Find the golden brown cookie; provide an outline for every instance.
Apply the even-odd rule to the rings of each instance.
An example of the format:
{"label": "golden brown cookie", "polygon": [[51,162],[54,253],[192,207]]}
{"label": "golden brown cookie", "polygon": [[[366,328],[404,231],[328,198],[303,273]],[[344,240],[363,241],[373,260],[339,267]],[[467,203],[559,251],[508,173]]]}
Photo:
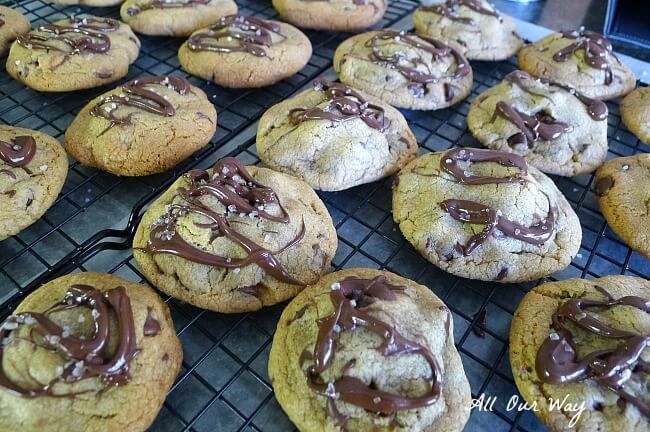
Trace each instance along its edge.
{"label": "golden brown cookie", "polygon": [[6,66],[8,74],[34,90],[46,92],[59,92],[79,90],[104,85],[118,80],[127,74],[129,66],[138,56],[140,44],[128,25],[110,18],[90,17],[74,17],[64,19],[51,24],[44,24],[24,35],[20,35],[11,47]]}
{"label": "golden brown cookie", "polygon": [[469,416],[471,401],[469,385],[453,340],[451,311],[426,287],[392,273],[368,269],[349,269],[329,274],[300,293],[284,310],[275,333],[269,359],[269,374],[278,402],[301,432],[322,431],[462,431]]}
{"label": "golden brown cookie", "polygon": [[81,111],[66,131],[65,144],[67,151],[82,164],[95,167],[116,175],[131,176],[141,176],[162,172],[172,168],[208,143],[215,133],[217,122],[216,110],[203,91],[193,86],[183,77],[171,75],[136,78],[90,101]]}
{"label": "golden brown cookie", "polygon": [[593,280],[573,279],[540,285],[525,296],[514,316],[510,333],[510,362],[517,387],[529,405],[535,404],[537,414],[552,431],[601,432],[644,432],[650,430],[650,375],[648,369],[650,330],[650,282],[640,278],[625,276],[607,276]]}
{"label": "golden brown cookie", "polygon": [[621,118],[626,127],[631,131],[642,141],[646,143],[650,143],[650,87],[640,87],[627,95],[620,104],[620,108]]}
{"label": "golden brown cookie", "polygon": [[348,32],[365,29],[378,23],[382,18],[387,10],[388,0],[273,0],[273,5],[283,20],[302,28],[322,30]]}
{"label": "golden brown cookie", "polygon": [[179,61],[183,68],[191,74],[227,87],[240,88],[253,88],[267,86],[294,75],[306,65],[312,54],[311,42],[301,31],[289,24],[250,16],[230,15],[221,19],[209,27],[196,31],[179,49]]}
{"label": "golden brown cookie", "polygon": [[0,55],[4,55],[12,42],[16,39],[18,35],[26,33],[31,29],[30,21],[23,15],[19,12],[11,8],[4,6],[0,6]]}
{"label": "golden brown cookie", "polygon": [[28,296],[0,328],[0,430],[34,432],[45,430],[55,432],[80,431],[144,431],[150,426],[160,409],[181,365],[183,353],[167,306],[152,289],[109,274],[99,273],[77,273],[52,280]]}
{"label": "golden brown cookie", "polygon": [[177,181],[149,207],[138,227],[133,243],[135,259],[143,273],[151,283],[170,295],[202,308],[223,312],[242,312],[255,310],[289,299],[328,271],[337,246],[336,232],[326,207],[310,187],[297,178],[268,169],[252,166],[244,167],[236,158],[224,158],[211,169],[191,171]]}
{"label": "golden brown cookie", "polygon": [[605,163],[596,174],[594,182],[594,189],[597,196],[601,211],[612,228],[630,247],[650,259],[650,154],[638,154],[638,155],[613,159]]}
{"label": "golden brown cookie", "polygon": [[68,161],[65,151],[56,139],[44,133],[22,128],[0,125],[0,240],[16,234],[37,221],[54,203],[64,184],[68,169]]}

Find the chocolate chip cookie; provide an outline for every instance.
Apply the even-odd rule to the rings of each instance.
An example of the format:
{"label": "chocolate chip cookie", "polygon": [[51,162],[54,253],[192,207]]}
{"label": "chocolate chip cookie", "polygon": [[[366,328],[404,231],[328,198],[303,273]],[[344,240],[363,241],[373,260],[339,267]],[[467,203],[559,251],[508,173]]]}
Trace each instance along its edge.
{"label": "chocolate chip cookie", "polygon": [[607,276],[592,280],[574,279],[540,285],[525,296],[513,318],[510,336],[510,362],[517,387],[529,404],[536,404],[536,412],[552,431],[613,431],[640,432],[650,430],[650,396],[647,390],[650,382],[647,360],[650,353],[650,282],[640,278],[625,276]]}
{"label": "chocolate chip cookie", "polygon": [[11,43],[16,40],[17,36],[28,32],[31,28],[30,21],[23,15],[19,12],[11,8],[4,6],[0,6],[0,56],[3,56],[7,51]]}
{"label": "chocolate chip cookie", "polygon": [[515,23],[512,18],[497,11],[492,4],[485,0],[448,0],[444,3],[437,3],[420,7],[415,11],[413,16],[416,33],[424,36],[428,36],[458,44],[463,55],[470,60],[504,60],[515,54],[523,45],[523,41],[515,30]]}
{"label": "chocolate chip cookie", "polygon": [[570,85],[588,97],[605,100],[612,99],[627,94],[635,87],[636,79],[633,72],[614,54],[611,44],[607,38],[600,34],[592,31],[579,30],[556,33],[550,35],[533,44],[527,46],[520,50],[518,56],[519,67],[530,74],[535,76],[548,78],[563,84]]}
{"label": "chocolate chip cookie", "polygon": [[153,422],[181,366],[183,352],[175,331],[168,307],[152,289],[109,274],[97,273],[78,273],[58,278],[44,285],[28,296],[0,326],[0,430],[29,432],[44,431],[145,431]]}
{"label": "chocolate chip cookie", "polygon": [[257,135],[257,152],[264,163],[273,169],[291,174],[304,180],[315,189],[335,191],[378,180],[394,173],[417,155],[417,143],[403,116],[399,111],[375,98],[339,83],[317,80],[313,88],[270,108],[261,118]]}
{"label": "chocolate chip cookie", "polygon": [[378,23],[387,11],[388,0],[273,0],[273,5],[283,20],[302,28],[322,30],[348,32],[365,29]]}
{"label": "chocolate chip cookie", "polygon": [[68,166],[68,160],[64,150],[57,140],[46,134],[28,129],[0,125],[0,240],[16,234],[37,221],[53,204],[62,188],[66,178]]}
{"label": "chocolate chip cookie", "polygon": [[650,143],[650,87],[640,87],[633,91],[624,98],[620,105],[620,109],[621,117],[625,126],[637,136],[641,140],[646,143]]}
{"label": "chocolate chip cookie", "polygon": [[500,83],[475,98],[468,113],[467,122],[472,134],[487,147],[496,150],[516,153],[524,157],[533,166],[547,173],[566,176],[574,176],[591,172],[603,163],[607,155],[608,144],[607,135],[607,105],[602,101],[589,98],[569,86],[545,79],[535,79],[521,71],[513,71]]}
{"label": "chocolate chip cookie", "polygon": [[289,24],[250,16],[230,15],[221,19],[209,27],[196,31],[179,49],[179,60],[183,68],[191,74],[227,87],[240,88],[252,88],[270,85],[295,74],[306,65],[312,54],[311,42],[301,31]]}
{"label": "chocolate chip cookie", "polygon": [[75,17],[61,20],[51,24],[44,24],[28,33],[18,36],[16,41],[12,44],[6,66],[8,74],[34,90],[46,92],[61,92],[85,89],[99,86],[119,80],[127,74],[129,66],[138,56],[140,43],[131,30],[129,26],[113,19],[96,17]]}
{"label": "chocolate chip cookie", "polygon": [[343,42],[336,50],[333,61],[333,65],[341,81],[345,84],[371,94],[396,107],[426,110],[432,110],[444,108],[459,102],[470,93],[472,85],[472,72],[468,61],[455,49],[436,39],[415,35],[401,31],[386,29],[356,35]]}
{"label": "chocolate chip cookie", "polygon": [[594,182],[594,189],[602,212],[611,227],[631,248],[650,259],[650,154],[639,154],[634,156],[613,159],[605,163],[596,174]]}
{"label": "chocolate chip cookie", "polygon": [[127,176],[140,176],[163,172],[173,167],[207,144],[215,133],[217,121],[216,110],[203,91],[193,86],[183,77],[169,75],[136,78],[90,101],[81,111],[66,131],[65,144],[67,151],[82,164],[95,167],[113,174]]}
{"label": "chocolate chip cookie", "polygon": [[237,13],[237,4],[232,0],[127,0],[121,5],[120,13],[122,20],[130,26],[136,32],[149,35],[172,36],[189,36],[192,32],[216,22],[222,17]]}
{"label": "chocolate chip cookie", "polygon": [[223,312],[242,312],[254,310],[286,300],[294,296],[308,284],[317,281],[322,273],[328,271],[337,246],[336,232],[326,207],[307,184],[291,176],[255,166],[244,167],[236,158],[224,158],[210,169],[190,171],[152,204],[144,215],[136,233],[133,245],[135,258],[143,273],[151,283],[170,295],[202,308]]}
{"label": "chocolate chip cookie", "polygon": [[568,266],[581,245],[581,227],[577,216],[568,202],[551,180],[516,154],[469,148],[455,148],[446,152],[430,153],[416,159],[399,172],[393,188],[393,216],[406,239],[428,260],[445,271],[464,278],[505,282],[516,282],[534,280],[561,270]]}

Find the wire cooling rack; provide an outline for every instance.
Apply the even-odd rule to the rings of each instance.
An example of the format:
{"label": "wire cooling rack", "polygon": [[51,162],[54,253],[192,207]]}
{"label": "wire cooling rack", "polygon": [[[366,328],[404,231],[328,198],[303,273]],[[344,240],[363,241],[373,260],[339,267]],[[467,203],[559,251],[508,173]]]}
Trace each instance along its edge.
{"label": "wire cooling rack", "polygon": [[[72,271],[107,271],[137,282],[145,281],[134,262],[130,249],[133,232],[146,205],[178,176],[192,167],[208,167],[224,156],[236,156],[246,164],[259,164],[254,141],[254,125],[265,109],[308,84],[315,76],[331,73],[331,58],[337,45],[349,35],[307,31],[315,50],[310,62],[300,74],[273,86],[257,90],[229,90],[190,77],[190,81],[203,89],[218,108],[218,132],[209,145],[169,173],[127,180],[72,163],[61,197],[39,222],[17,235],[0,243],[0,319],[9,314],[27,293],[52,278]],[[475,398],[482,394],[496,398],[493,411],[474,410],[465,431],[542,431],[546,429],[531,411],[507,410],[507,403],[518,396],[508,360],[508,334],[513,313],[526,292],[541,281],[524,284],[500,284],[466,280],[451,276],[425,261],[402,236],[391,215],[391,179],[335,193],[319,193],[329,209],[337,229],[340,244],[332,264],[333,270],[354,267],[384,268],[426,285],[448,304],[454,316],[454,336]],[[266,370],[273,333],[284,304],[253,313],[229,315],[207,312],[166,296],[184,351],[183,368],[151,430],[158,431],[295,431],[275,399]],[[592,278],[612,274],[628,274],[650,278],[650,262],[628,248],[605,223],[591,189],[592,175],[569,178],[553,178],[579,215],[583,230],[582,247],[570,267],[550,278],[554,280],[576,277]],[[71,94],[39,94],[10,79],[4,70],[0,74],[0,120],[4,123],[41,130],[59,139],[84,103],[112,86]],[[502,80],[516,65],[511,62],[473,62],[474,86],[470,98],[451,108],[432,112],[404,112],[424,152],[445,150],[455,145],[479,147],[466,127],[466,115],[472,98]],[[182,39],[141,37],[142,50],[127,79],[146,74],[183,73],[175,55]],[[118,17],[118,8],[90,8],[62,7],[37,0],[3,3],[21,10],[36,25],[80,13]],[[650,151],[650,147],[640,142],[622,126],[617,104],[609,102],[608,132],[611,158]],[[410,0],[390,0],[388,12],[379,27],[389,26],[408,15],[418,5]],[[269,18],[277,15],[267,0],[238,0],[241,12]]]}

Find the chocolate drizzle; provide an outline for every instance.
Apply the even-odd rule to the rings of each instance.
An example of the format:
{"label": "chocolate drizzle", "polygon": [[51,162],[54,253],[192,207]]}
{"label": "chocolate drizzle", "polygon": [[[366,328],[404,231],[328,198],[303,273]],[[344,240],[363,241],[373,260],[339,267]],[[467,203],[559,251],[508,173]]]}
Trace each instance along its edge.
{"label": "chocolate drizzle", "polygon": [[195,51],[209,51],[226,53],[237,52],[243,52],[251,54],[257,57],[265,57],[270,58],[265,48],[270,47],[273,43],[272,32],[283,38],[287,38],[280,33],[281,27],[279,23],[251,16],[229,15],[223,17],[217,22],[209,27],[209,31],[195,34],[190,37],[187,43],[190,50]]}
{"label": "chocolate drizzle", "polygon": [[[507,236],[530,244],[541,245],[550,239],[555,229],[556,209],[549,201],[549,210],[545,219],[529,227],[524,226],[508,219],[502,215],[500,211],[473,201],[450,199],[440,202],[441,208],[455,220],[465,223],[486,225],[484,229],[479,233],[472,236],[466,245],[457,244],[456,249],[465,256],[469,255],[478,247],[484,243],[497,228]],[[524,158],[514,154],[487,150],[454,148],[441,156],[440,163],[442,170],[452,175],[458,182],[471,185],[478,185],[508,183],[525,183],[528,165]],[[477,176],[459,166],[459,161],[476,162],[495,162],[506,167],[515,167],[519,169],[519,174],[503,177]]]}
{"label": "chocolate drizzle", "polygon": [[[40,347],[59,353],[67,361],[55,378],[44,387],[33,389],[25,388],[11,381],[0,366],[0,388],[27,398],[33,398],[41,396],[73,396],[77,393],[59,394],[54,392],[54,386],[59,383],[74,383],[86,378],[99,377],[105,386],[121,385],[130,382],[129,363],[138,353],[135,334],[134,321],[130,300],[124,287],[120,286],[106,291],[101,291],[86,285],[71,285],[65,295],[64,300],[43,313],[25,312],[9,317],[0,328],[0,365],[5,350],[13,343],[26,341]],[[89,339],[72,334],[69,328],[60,326],[50,319],[50,314],[82,308],[90,309],[90,315],[94,321],[94,335]],[[108,353],[111,316],[117,320],[120,340],[114,353]],[[30,327],[28,340],[24,334],[14,337],[14,333],[22,327]]]}
{"label": "chocolate drizzle", "polygon": [[[349,277],[332,285],[330,296],[334,309],[332,314],[318,321],[319,330],[313,354],[308,351],[303,352],[300,359],[301,365],[309,361],[314,363],[304,370],[308,385],[311,389],[328,398],[328,412],[340,424],[344,424],[350,418],[341,414],[336,406],[336,401],[343,401],[381,415],[392,415],[399,411],[420,408],[430,406],[437,401],[441,393],[442,375],[438,364],[431,351],[422,345],[405,337],[389,324],[371,315],[367,306],[380,301],[396,301],[396,293],[404,291],[405,287],[390,284],[384,276],[378,276],[371,280]],[[384,357],[404,355],[408,354],[422,356],[431,369],[431,388],[425,395],[411,397],[398,395],[379,390],[359,379],[346,374],[355,364],[348,364],[343,368],[342,376],[333,382],[324,382],[320,375],[332,365],[336,352],[338,335],[345,331],[349,332],[360,326],[384,339],[377,349]]]}
{"label": "chocolate drizzle", "polygon": [[[38,27],[37,32],[31,32],[17,37],[17,43],[27,49],[40,49],[58,51],[64,53],[67,61],[68,55],[75,55],[87,53],[94,53],[99,54],[109,52],[111,45],[110,40],[107,34],[116,30],[120,27],[119,21],[108,18],[79,18],[75,17],[68,19],[70,25],[46,24]],[[62,41],[69,49],[64,49],[56,44],[47,43],[51,41]]]}
{"label": "chocolate drizzle", "polygon": [[[36,142],[32,136],[18,136],[12,139],[12,143],[8,143],[4,141],[0,141],[0,159],[12,167],[25,167],[33,158],[36,152]],[[7,170],[2,170],[0,173],[4,173],[7,172],[10,177],[16,178],[15,174]]]}
{"label": "chocolate drizzle", "polygon": [[[545,383],[559,385],[592,379],[615,392],[624,400],[634,405],[645,416],[650,417],[650,405],[626,390],[626,385],[636,372],[650,373],[650,363],[640,358],[645,349],[650,346],[650,334],[640,334],[615,328],[605,323],[589,311],[594,308],[598,310],[611,309],[617,306],[627,306],[650,314],[650,300],[635,296],[626,296],[616,300],[602,287],[595,287],[606,296],[607,300],[598,300],[579,298],[572,298],[562,303],[552,317],[552,327],[554,331],[543,342],[536,356],[536,370],[539,377]],[[585,355],[582,359],[578,359],[578,347],[572,327],[581,329],[593,335],[620,341],[615,348],[601,349]]]}
{"label": "chocolate drizzle", "polygon": [[102,97],[90,111],[91,116],[102,118],[110,121],[110,125],[101,134],[117,125],[131,124],[132,114],[122,117],[115,116],[115,111],[121,106],[131,106],[157,115],[169,117],[175,115],[175,109],[165,97],[154,90],[151,86],[157,84],[165,86],[181,95],[186,95],[190,90],[190,84],[184,77],[167,75],[160,76],[136,78],[125,83],[121,88],[121,93]]}
{"label": "chocolate drizzle", "polygon": [[546,85],[562,88],[580,100],[587,108],[587,112],[594,121],[602,121],[607,119],[608,113],[607,105],[601,100],[590,98],[578,91],[572,87],[549,79],[543,78],[534,79],[528,74],[520,70],[516,70],[506,75],[505,80],[517,86],[522,90],[534,96],[547,97],[546,95],[532,91],[525,82],[528,80],[534,80]]}
{"label": "chocolate drizzle", "polygon": [[199,5],[208,5],[211,0],[154,0],[147,3],[127,8],[127,13],[129,16],[133,16],[147,10],[158,9],[167,9],[190,8]]}
{"label": "chocolate drizzle", "polygon": [[510,103],[503,101],[497,102],[495,114],[500,115],[517,126],[521,132],[515,133],[507,139],[507,143],[513,147],[519,145],[527,145],[530,149],[536,141],[543,140],[554,140],[560,137],[562,133],[570,131],[571,127],[566,123],[558,121],[551,114],[541,111],[531,115],[526,114],[516,109]]}
{"label": "chocolate drizzle", "polygon": [[462,23],[468,25],[473,26],[477,25],[476,21],[469,17],[464,17],[458,14],[459,7],[464,6],[482,15],[490,16],[496,18],[501,22],[503,20],[497,11],[485,8],[479,0],[447,0],[445,3],[435,4],[420,7],[420,10],[428,12],[432,12],[445,17],[453,21]]}
{"label": "chocolate drizzle", "polygon": [[599,33],[591,31],[576,31],[566,32],[561,33],[562,37],[575,40],[577,41],[558,51],[553,55],[553,59],[558,62],[566,62],[568,58],[579,50],[584,50],[584,60],[591,67],[605,71],[605,85],[611,85],[613,76],[611,65],[607,57],[608,55],[616,58],[612,50],[612,45],[606,37]]}
{"label": "chocolate drizzle", "polygon": [[327,120],[333,122],[342,122],[354,119],[360,119],[370,127],[383,132],[390,125],[390,121],[385,117],[384,109],[365,100],[359,93],[343,84],[331,82],[323,79],[319,79],[314,82],[314,90],[322,92],[329,102],[324,108],[315,107],[307,109],[303,108],[297,108],[290,111],[289,118],[293,124],[298,124],[308,120]]}
{"label": "chocolate drizzle", "polygon": [[[253,219],[257,217],[274,222],[285,224],[290,222],[289,216],[273,190],[257,182],[237,159],[228,156],[215,164],[212,175],[206,170],[193,170],[186,174],[189,184],[187,188],[178,188],[178,196],[186,203],[169,205],[166,213],[152,225],[149,240],[143,251],[148,253],[177,255],[193,262],[221,268],[236,269],[252,264],[258,265],[270,275],[279,280],[290,284],[307,285],[288,274],[275,256],[278,255],[302,241],[305,233],[304,220],[296,237],[275,253],[264,248],[235,230],[227,217],[231,213],[249,217]],[[223,236],[241,247],[248,255],[244,258],[229,258],[209,253],[186,242],[176,230],[177,222],[183,217],[191,214],[200,215],[207,223],[196,224],[196,227],[210,229],[213,240]],[[202,203],[202,196],[210,196],[220,201],[226,209],[224,214],[217,213]],[[277,205],[282,215],[276,216],[268,213],[267,206]]]}
{"label": "chocolate drizzle", "polygon": [[[470,66],[466,59],[454,49],[435,39],[417,35],[424,43],[417,40],[415,36],[402,31],[386,29],[378,32],[365,43],[372,51],[369,56],[370,61],[383,67],[396,70],[409,81],[408,88],[415,96],[422,97],[427,93],[427,84],[436,83],[445,78],[458,79],[470,73]],[[450,55],[455,59],[456,65],[455,71],[449,75],[438,77],[434,76],[425,61],[420,57],[410,59],[401,51],[395,51],[390,54],[382,54],[382,48],[387,40],[389,44],[396,44],[404,46],[408,46],[422,50],[431,55],[433,62]],[[448,89],[445,95],[449,96]]]}
{"label": "chocolate drizzle", "polygon": [[144,336],[156,336],[161,331],[160,323],[153,317],[152,312],[152,307],[148,306],[147,309],[147,314],[144,325],[143,332]]}

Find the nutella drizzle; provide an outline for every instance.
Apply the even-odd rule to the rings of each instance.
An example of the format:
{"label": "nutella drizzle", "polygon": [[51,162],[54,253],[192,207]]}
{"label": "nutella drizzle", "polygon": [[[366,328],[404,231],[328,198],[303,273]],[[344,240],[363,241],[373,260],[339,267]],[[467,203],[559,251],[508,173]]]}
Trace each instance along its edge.
{"label": "nutella drizzle", "polygon": [[479,0],[448,0],[444,3],[435,4],[420,7],[421,10],[428,12],[432,12],[445,17],[453,21],[460,22],[467,25],[476,26],[477,23],[471,17],[464,17],[458,14],[458,9],[460,6],[464,6],[480,14],[497,18],[501,23],[503,19],[497,11],[485,8]]}
{"label": "nutella drizzle", "polygon": [[[415,96],[422,97],[427,93],[427,84],[436,83],[441,79],[446,78],[458,79],[470,73],[470,66],[466,59],[453,48],[435,39],[422,36],[416,36],[426,42],[419,42],[415,36],[402,31],[385,29],[377,32],[366,44],[372,51],[369,56],[371,62],[389,69],[395,69],[409,81],[408,88]],[[402,52],[398,51],[390,55],[381,54],[381,45],[384,41],[405,46],[410,46],[424,51],[432,56],[433,61],[451,55],[455,59],[456,65],[455,72],[450,75],[439,77],[434,76],[422,58],[410,59]],[[450,90],[446,89],[446,99],[451,95]]]}
{"label": "nutella drizzle", "polygon": [[[129,298],[124,287],[119,286],[106,291],[101,291],[87,285],[71,285],[62,301],[43,313],[25,312],[11,316],[0,326],[0,365],[4,350],[17,340],[27,341],[35,345],[61,354],[68,362],[60,370],[60,374],[45,386],[37,389],[25,388],[11,381],[0,366],[0,389],[6,390],[24,398],[33,398],[41,396],[70,397],[78,393],[58,394],[54,393],[53,386],[59,383],[74,383],[87,378],[99,377],[105,386],[123,385],[130,381],[129,364],[138,353],[134,325],[134,319]],[[72,334],[66,326],[61,327],[49,318],[50,314],[60,311],[80,308],[90,309],[94,325],[94,334],[89,340]],[[110,355],[107,351],[109,343],[110,323],[112,315],[118,322],[120,340],[114,354]],[[31,326],[30,335],[37,334],[39,338],[26,339],[22,336],[14,339],[13,332],[23,326]]]}
{"label": "nutella drizzle", "polygon": [[184,77],[167,75],[165,76],[143,77],[130,80],[121,86],[121,93],[102,97],[90,111],[92,116],[108,120],[111,124],[101,134],[118,125],[130,124],[132,114],[122,117],[115,116],[115,111],[121,106],[131,106],[157,115],[169,117],[175,115],[175,109],[169,101],[162,95],[149,86],[160,84],[182,95],[188,94],[190,90],[190,84]]}
{"label": "nutella drizzle", "polygon": [[303,108],[297,108],[290,111],[289,118],[293,124],[298,124],[308,120],[327,120],[333,122],[342,122],[353,119],[360,119],[370,127],[383,132],[390,125],[390,121],[385,117],[384,109],[365,100],[364,97],[354,90],[340,83],[335,83],[323,79],[319,79],[314,82],[314,90],[322,92],[330,103],[323,108],[315,107],[307,109]]}
{"label": "nutella drizzle", "polygon": [[197,33],[190,37],[187,43],[190,50],[195,51],[209,51],[226,53],[237,52],[244,52],[259,57],[269,57],[265,49],[273,45],[272,32],[284,39],[287,38],[280,33],[281,27],[279,23],[251,16],[229,15],[223,17],[217,22],[209,27],[208,32]]}
{"label": "nutella drizzle", "polygon": [[575,40],[577,41],[558,51],[553,55],[553,59],[558,62],[566,62],[568,58],[579,50],[584,50],[584,60],[591,67],[605,71],[605,84],[609,86],[612,82],[613,74],[610,62],[607,58],[608,55],[613,57],[618,61],[612,50],[612,45],[606,37],[599,33],[591,31],[566,31],[561,33],[562,37]]}
{"label": "nutella drizzle", "polygon": [[[36,152],[36,142],[32,136],[18,136],[12,139],[13,144],[0,140],[0,159],[12,167],[25,167],[33,158]],[[15,174],[7,170],[2,170],[0,173],[10,173],[8,175],[14,179],[16,179]]]}
{"label": "nutella drizzle", "polygon": [[[456,249],[465,256],[469,255],[478,247],[487,241],[497,228],[507,236],[534,245],[542,245],[551,238],[555,229],[556,208],[549,202],[549,209],[545,219],[529,227],[524,226],[508,219],[502,215],[500,211],[473,201],[452,199],[447,199],[440,203],[441,208],[455,220],[465,223],[486,225],[484,229],[479,233],[472,236],[466,245],[457,244]],[[528,165],[523,157],[510,153],[476,149],[463,149],[455,148],[442,155],[440,163],[442,170],[450,174],[460,183],[475,185],[507,183],[525,183]],[[515,167],[519,169],[519,174],[503,177],[476,176],[458,165],[458,161],[477,162],[494,162],[507,167]]]}
{"label": "nutella drizzle", "polygon": [[[330,296],[334,309],[331,315],[318,320],[319,330],[313,353],[305,350],[300,359],[301,368],[305,362],[314,363],[304,369],[307,384],[311,389],[328,398],[328,412],[340,426],[346,423],[350,417],[342,415],[336,406],[336,401],[340,400],[381,415],[392,415],[399,411],[420,408],[430,406],[438,400],[441,392],[442,376],[438,363],[429,349],[401,335],[394,327],[370,314],[366,307],[380,301],[396,301],[396,294],[404,291],[405,287],[390,284],[384,276],[378,276],[371,280],[349,277],[332,285]],[[376,349],[385,357],[409,354],[423,356],[431,370],[431,386],[429,391],[422,396],[410,397],[388,393],[370,386],[359,379],[345,374],[354,366],[354,362],[346,364],[342,371],[342,376],[333,382],[326,382],[319,376],[332,365],[336,354],[338,335],[345,331],[351,331],[361,326],[381,337],[383,341]]]}
{"label": "nutella drizzle", "polygon": [[129,16],[133,16],[147,10],[158,9],[167,9],[190,8],[200,5],[208,5],[211,0],[153,0],[148,3],[134,6],[127,9],[127,13]]}
{"label": "nutella drizzle", "polygon": [[[94,17],[86,18],[73,17],[68,19],[70,25],[48,24],[42,25],[35,30],[40,33],[33,32],[17,36],[17,43],[27,49],[40,49],[58,51],[66,54],[66,61],[68,56],[86,53],[95,53],[99,54],[108,52],[111,46],[110,38],[105,34],[117,30],[120,26],[119,21],[108,18],[98,18]],[[47,42],[56,40],[66,43],[68,50]],[[81,37],[72,37],[74,35]]]}
{"label": "nutella drizzle", "polygon": [[[258,265],[270,275],[279,280],[290,284],[307,285],[292,277],[281,265],[276,256],[302,241],[305,233],[304,219],[297,236],[277,252],[273,252],[257,244],[234,229],[227,217],[229,213],[247,215],[252,218],[258,217],[274,222],[285,224],[290,222],[289,215],[282,206],[275,192],[270,188],[258,183],[237,159],[228,156],[215,164],[212,176],[207,170],[192,170],[184,176],[189,180],[188,188],[179,188],[178,193],[185,203],[169,205],[166,213],[152,225],[149,240],[142,250],[147,253],[176,255],[197,263],[221,268],[236,269],[252,264]],[[176,231],[176,226],[179,219],[191,213],[199,215],[210,221],[196,226],[210,229],[213,239],[224,236],[245,250],[248,255],[244,258],[229,258],[213,254],[200,249],[186,242]],[[225,214],[220,214],[210,209],[201,202],[202,196],[211,196],[219,200],[226,208]],[[277,204],[281,212],[280,216],[271,215],[264,208],[272,204]]]}
{"label": "nutella drizzle", "polygon": [[510,146],[527,145],[530,149],[536,141],[543,140],[554,140],[558,138],[565,132],[571,131],[571,126],[563,122],[558,121],[551,114],[541,111],[531,115],[526,114],[513,107],[510,103],[503,101],[497,102],[495,114],[500,115],[517,126],[521,132],[516,133],[508,138],[507,142]]}
{"label": "nutella drizzle", "polygon": [[[650,346],[650,334],[640,334],[615,328],[603,322],[587,310],[595,308],[599,310],[610,309],[616,306],[627,306],[650,314],[650,300],[635,296],[626,296],[615,300],[603,287],[595,286],[608,299],[600,300],[573,298],[565,301],[552,316],[552,327],[554,331],[546,338],[537,352],[536,361],[536,372],[542,381],[549,384],[558,385],[582,381],[591,379],[617,393],[623,400],[632,404],[645,416],[650,417],[650,405],[626,390],[625,386],[635,372],[650,373],[650,363],[641,358],[643,351]],[[579,359],[577,353],[578,344],[574,338],[574,332],[566,325],[569,321],[573,327],[577,327],[591,334],[620,342],[615,348],[603,349],[592,352]]]}

